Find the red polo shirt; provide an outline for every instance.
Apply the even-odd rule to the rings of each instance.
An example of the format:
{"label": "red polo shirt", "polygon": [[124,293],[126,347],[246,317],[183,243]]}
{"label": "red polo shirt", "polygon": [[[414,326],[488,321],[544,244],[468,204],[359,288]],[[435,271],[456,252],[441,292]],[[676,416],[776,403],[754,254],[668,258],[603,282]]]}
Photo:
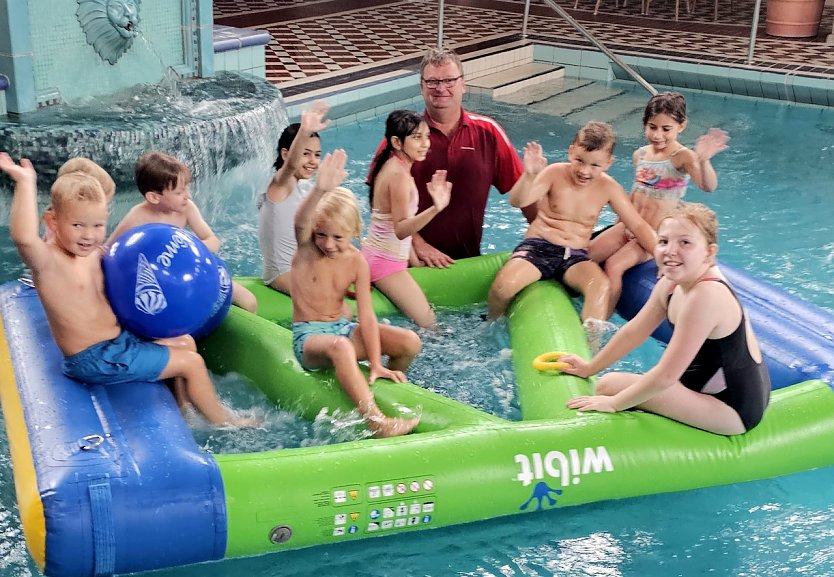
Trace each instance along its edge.
{"label": "red polo shirt", "polygon": [[419,193],[419,212],[433,204],[426,190],[426,185],[436,170],[447,170],[447,180],[453,184],[450,204],[424,227],[419,233],[429,244],[455,259],[479,255],[485,213],[490,187],[494,186],[502,193],[508,192],[523,173],[523,165],[511,142],[499,124],[490,117],[462,111],[461,120],[455,133],[449,139],[424,115],[430,129],[431,146],[425,161],[413,163],[412,171]]}

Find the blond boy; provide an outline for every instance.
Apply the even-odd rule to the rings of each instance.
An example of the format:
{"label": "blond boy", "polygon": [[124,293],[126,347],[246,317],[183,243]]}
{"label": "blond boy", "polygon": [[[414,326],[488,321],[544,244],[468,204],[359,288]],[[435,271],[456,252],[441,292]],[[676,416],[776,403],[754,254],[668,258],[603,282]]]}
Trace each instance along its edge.
{"label": "blond boy", "polygon": [[59,169],[57,175],[58,177],[75,172],[79,172],[90,175],[99,182],[105,195],[106,202],[110,204],[115,196],[116,188],[115,182],[112,178],[102,167],[92,160],[84,157],[73,157],[66,161]]}
{"label": "blond boy", "polygon": [[15,191],[10,214],[10,233],[21,257],[32,270],[34,283],[43,306],[54,340],[64,356],[62,369],[66,375],[89,384],[112,384],[126,382],[181,378],[189,401],[213,424],[243,424],[218,399],[202,358],[196,351],[193,340],[145,341],[122,329],[105,295],[103,274],[101,266],[102,246],[106,233],[108,211],[106,198],[99,181],[86,173],[72,172],[59,177],[51,187],[52,210],[43,215],[50,234],[48,240],[39,236],[37,206],[36,175],[31,162],[23,158],[19,166],[5,153],[0,153],[0,168],[15,181]]}
{"label": "blond boy", "polygon": [[[293,346],[297,359],[307,370],[334,366],[337,380],[359,410],[376,436],[385,437],[406,434],[417,425],[417,419],[406,420],[385,416],[376,404],[368,383],[357,365],[357,359],[368,359],[370,364],[370,384],[378,378],[387,378],[399,383],[405,380],[403,372],[421,349],[420,339],[414,332],[402,328],[379,324],[372,308],[369,267],[362,254],[351,242],[360,235],[361,222],[356,199],[350,191],[337,187],[346,175],[344,168],[346,157],[344,151],[338,150],[322,159],[315,187],[298,208],[295,218],[297,249],[292,262],[291,289],[293,305]],[[359,323],[344,318],[344,296],[352,283],[355,287]],[[389,355],[388,368],[381,363],[381,354]]]}
{"label": "blond boy", "polygon": [[527,229],[524,240],[513,252],[509,260],[496,276],[488,295],[489,318],[495,319],[504,313],[513,297],[525,287],[541,279],[555,279],[585,296],[581,316],[591,338],[608,317],[610,291],[606,275],[599,265],[588,259],[587,250],[594,227],[604,206],[609,205],[634,234],[637,240],[647,251],[652,252],[655,244],[654,233],[630,203],[622,187],[606,172],[613,162],[613,152],[616,140],[613,130],[606,123],[590,122],[579,130],[568,150],[568,162],[555,163],[543,168],[546,164],[540,144],[530,143],[525,148],[524,159],[525,173],[510,193],[510,203],[517,208],[537,203],[538,213]]}
{"label": "blond boy", "polygon": [[[204,219],[195,203],[191,199],[190,191],[191,171],[187,166],[172,156],[154,151],[143,154],[137,161],[135,172],[136,184],[145,200],[132,207],[107,240],[109,244],[125,231],[140,225],[152,223],[160,223],[169,224],[181,228],[189,227],[196,236],[213,252],[219,250],[221,243]],[[253,293],[238,283],[232,282],[232,303],[253,313],[257,312],[257,300]]]}

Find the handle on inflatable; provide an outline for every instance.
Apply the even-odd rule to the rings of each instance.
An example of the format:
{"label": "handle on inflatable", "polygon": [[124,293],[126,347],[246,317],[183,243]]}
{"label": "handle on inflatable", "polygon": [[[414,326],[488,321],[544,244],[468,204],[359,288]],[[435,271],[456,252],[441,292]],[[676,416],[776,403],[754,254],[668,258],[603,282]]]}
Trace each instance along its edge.
{"label": "handle on inflatable", "polygon": [[553,351],[555,352],[547,352],[539,355],[533,360],[532,365],[534,369],[541,371],[561,371],[570,367],[570,364],[566,362],[560,362],[557,360],[568,353]]}

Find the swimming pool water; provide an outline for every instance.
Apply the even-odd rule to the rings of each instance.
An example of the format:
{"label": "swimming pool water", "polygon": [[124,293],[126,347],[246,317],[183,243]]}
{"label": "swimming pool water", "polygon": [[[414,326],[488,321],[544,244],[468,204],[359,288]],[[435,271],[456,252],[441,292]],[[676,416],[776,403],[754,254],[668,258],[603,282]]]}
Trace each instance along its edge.
{"label": "swimming pool water", "polygon": [[[160,571],[154,575],[179,577],[257,575],[268,577],[371,576],[560,576],[834,575],[834,469],[824,469],[765,481],[594,504],[441,529],[254,558]],[[753,273],[819,306],[834,312],[834,240],[830,224],[834,218],[834,110],[687,92],[690,123],[680,140],[689,145],[710,126],[719,126],[731,133],[730,149],[713,159],[719,178],[719,189],[711,195],[690,187],[687,199],[709,203],[722,222],[720,259]],[[603,107],[591,107],[558,117],[546,114],[557,106],[544,102],[527,109],[472,99],[469,106],[500,119],[518,149],[529,139],[540,140],[550,161],[564,159],[568,144],[579,125],[594,117],[611,122],[618,132],[617,159],[610,173],[626,186],[632,177],[631,152],[644,142],[636,103],[645,102],[645,94],[618,84],[626,92]],[[237,274],[257,275],[260,267],[253,200],[269,176],[270,159],[258,159],[219,178],[194,183],[195,200],[225,244],[221,252]],[[0,577],[20,577],[38,574],[26,551],[18,520],[6,436],[0,433]],[[382,120],[374,119],[326,130],[322,136],[325,151],[341,145],[349,151],[350,188],[365,199],[364,173],[382,132]],[[484,252],[510,249],[524,232],[524,220],[497,194],[491,198],[485,225]],[[334,441],[340,433],[329,420],[308,425],[276,412],[275,428],[287,438],[269,437],[270,447]],[[486,388],[487,398],[469,399],[475,404],[483,403],[512,418],[512,399],[507,397],[505,366],[498,362],[487,371],[496,382]],[[196,432],[200,442],[213,451],[231,444],[248,451],[264,446],[258,434],[232,440],[219,433]],[[10,280],[22,271],[3,222],[0,238],[0,280]],[[233,400],[241,406],[259,403],[257,393],[241,392],[232,375],[219,380],[220,390],[236,389]],[[119,191],[113,223],[140,197],[134,191]],[[656,350],[630,360],[640,367]],[[3,191],[0,200],[6,215],[9,195]],[[437,351],[452,345],[437,342]]]}

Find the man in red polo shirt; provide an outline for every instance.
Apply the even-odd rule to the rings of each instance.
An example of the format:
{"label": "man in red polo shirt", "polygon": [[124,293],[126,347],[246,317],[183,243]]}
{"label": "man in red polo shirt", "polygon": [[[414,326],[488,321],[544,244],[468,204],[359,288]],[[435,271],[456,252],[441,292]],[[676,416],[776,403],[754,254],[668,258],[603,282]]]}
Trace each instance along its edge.
{"label": "man in red polo shirt", "polygon": [[[462,110],[462,102],[465,86],[460,57],[451,49],[429,49],[421,64],[421,91],[426,104],[425,117],[430,129],[431,146],[425,161],[414,163],[412,170],[419,192],[419,213],[433,203],[425,188],[436,170],[447,170],[447,180],[453,184],[451,201],[447,209],[440,213],[419,232],[414,234],[412,245],[416,255],[426,266],[447,267],[456,259],[479,255],[485,211],[490,188],[493,184],[502,194],[508,192],[524,174],[522,162],[505,132],[494,119]],[[524,212],[529,221],[535,216],[535,206],[525,207]]]}

